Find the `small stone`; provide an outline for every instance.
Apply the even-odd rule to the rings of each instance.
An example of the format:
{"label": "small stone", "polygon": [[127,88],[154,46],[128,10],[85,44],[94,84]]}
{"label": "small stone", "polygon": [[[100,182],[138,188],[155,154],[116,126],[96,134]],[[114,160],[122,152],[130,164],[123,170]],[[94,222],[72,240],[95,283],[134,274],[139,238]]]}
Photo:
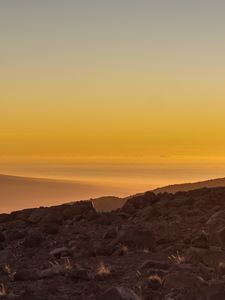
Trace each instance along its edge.
{"label": "small stone", "polygon": [[162,279],[158,276],[160,275],[155,274],[148,277],[148,278],[143,281],[142,285],[142,289],[143,291],[147,291],[149,289],[157,290],[161,288],[162,284]]}
{"label": "small stone", "polygon": [[131,290],[127,288],[123,287],[113,287],[109,289],[101,296],[100,296],[99,300],[140,300],[140,298]]}
{"label": "small stone", "polygon": [[62,257],[66,257],[71,256],[71,254],[70,250],[66,247],[60,247],[62,248],[57,248],[51,251],[50,254],[52,256],[53,256],[58,259]]}
{"label": "small stone", "polygon": [[191,242],[192,246],[198,248],[203,248],[208,249],[209,247],[209,242],[208,237],[205,232],[201,232],[199,235],[194,238]]}

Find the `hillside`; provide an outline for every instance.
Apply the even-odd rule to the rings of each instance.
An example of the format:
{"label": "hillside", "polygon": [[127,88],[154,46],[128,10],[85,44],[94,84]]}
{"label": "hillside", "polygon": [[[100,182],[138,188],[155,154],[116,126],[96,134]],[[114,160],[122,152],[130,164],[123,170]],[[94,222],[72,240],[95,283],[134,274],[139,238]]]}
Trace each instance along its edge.
{"label": "hillside", "polygon": [[0,175],[0,212],[6,212],[26,208],[55,205],[82,199],[88,199],[91,197],[98,197],[112,191],[105,186],[103,187],[99,185],[80,182],[57,180],[11,176],[4,175]]}
{"label": "hillside", "polygon": [[[176,184],[154,189],[153,192],[157,194],[159,193],[163,193],[165,192],[174,194],[175,193],[181,191],[189,191],[204,188],[208,188],[225,187],[225,178],[218,178],[220,179],[215,179],[198,182],[192,183],[180,184]],[[121,208],[128,199],[133,196],[126,197],[124,198],[113,197],[108,196],[110,197],[101,197],[96,199],[92,199],[95,208],[99,211],[105,212]]]}
{"label": "hillside", "polygon": [[167,186],[159,188],[152,190],[156,193],[160,193],[166,192],[171,193],[175,193],[179,191],[189,191],[202,188],[208,188],[221,187],[225,187],[225,178],[217,178],[219,179],[214,179],[203,181],[193,183],[177,184]]}
{"label": "hillside", "polygon": [[220,300],[225,299],[225,251],[225,188],[215,188],[213,189],[203,189],[173,194],[156,194],[149,192],[130,198],[121,209],[108,213],[96,212],[90,201],[76,203],[72,205],[64,205],[47,208],[32,209],[0,215],[0,299],[35,300],[170,300]]}
{"label": "hillside", "polygon": [[127,198],[121,198],[113,196],[106,196],[104,197],[97,198],[95,199],[91,199],[92,202],[96,210],[101,212],[105,212],[114,210],[119,208],[123,206],[126,201]]}

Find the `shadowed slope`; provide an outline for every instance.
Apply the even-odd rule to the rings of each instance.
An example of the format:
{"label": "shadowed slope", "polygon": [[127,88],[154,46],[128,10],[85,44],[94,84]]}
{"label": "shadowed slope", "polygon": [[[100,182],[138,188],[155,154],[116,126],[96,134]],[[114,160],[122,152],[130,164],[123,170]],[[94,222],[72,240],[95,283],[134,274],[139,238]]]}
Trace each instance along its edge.
{"label": "shadowed slope", "polygon": [[175,193],[179,191],[189,191],[198,189],[203,188],[207,188],[224,187],[225,185],[225,178],[219,178],[217,179],[212,179],[210,180],[193,183],[177,184],[167,186],[155,189],[153,192],[158,193],[162,192]]}

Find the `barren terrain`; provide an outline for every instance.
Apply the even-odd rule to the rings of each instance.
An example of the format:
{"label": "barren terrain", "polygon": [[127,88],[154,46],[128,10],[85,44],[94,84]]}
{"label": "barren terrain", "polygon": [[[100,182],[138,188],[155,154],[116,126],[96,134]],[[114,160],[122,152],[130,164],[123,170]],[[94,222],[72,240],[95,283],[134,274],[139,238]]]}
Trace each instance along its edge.
{"label": "barren terrain", "polygon": [[221,300],[225,298],[225,188],[213,188],[171,194],[165,193],[156,195],[150,192],[130,198],[123,207],[115,211],[106,213],[96,212],[91,202],[78,202],[73,205],[64,205],[47,208],[31,209],[0,215],[0,296],[6,299],[35,300],[71,300],[75,299],[104,300],[118,299],[133,300],[137,299],[152,300],[189,300],[193,299],[210,300]]}

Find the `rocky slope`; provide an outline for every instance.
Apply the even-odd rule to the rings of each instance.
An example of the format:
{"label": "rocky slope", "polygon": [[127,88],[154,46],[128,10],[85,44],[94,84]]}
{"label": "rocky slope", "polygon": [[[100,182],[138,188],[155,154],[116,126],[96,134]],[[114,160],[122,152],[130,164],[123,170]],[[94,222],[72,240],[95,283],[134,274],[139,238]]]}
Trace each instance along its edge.
{"label": "rocky slope", "polygon": [[215,188],[169,194],[165,193],[156,195],[150,192],[129,199],[121,209],[108,213],[100,213],[95,211],[91,202],[79,202],[73,205],[65,205],[48,208],[31,209],[0,215],[0,299],[39,300],[141,300],[220,300],[225,299],[225,188]]}

